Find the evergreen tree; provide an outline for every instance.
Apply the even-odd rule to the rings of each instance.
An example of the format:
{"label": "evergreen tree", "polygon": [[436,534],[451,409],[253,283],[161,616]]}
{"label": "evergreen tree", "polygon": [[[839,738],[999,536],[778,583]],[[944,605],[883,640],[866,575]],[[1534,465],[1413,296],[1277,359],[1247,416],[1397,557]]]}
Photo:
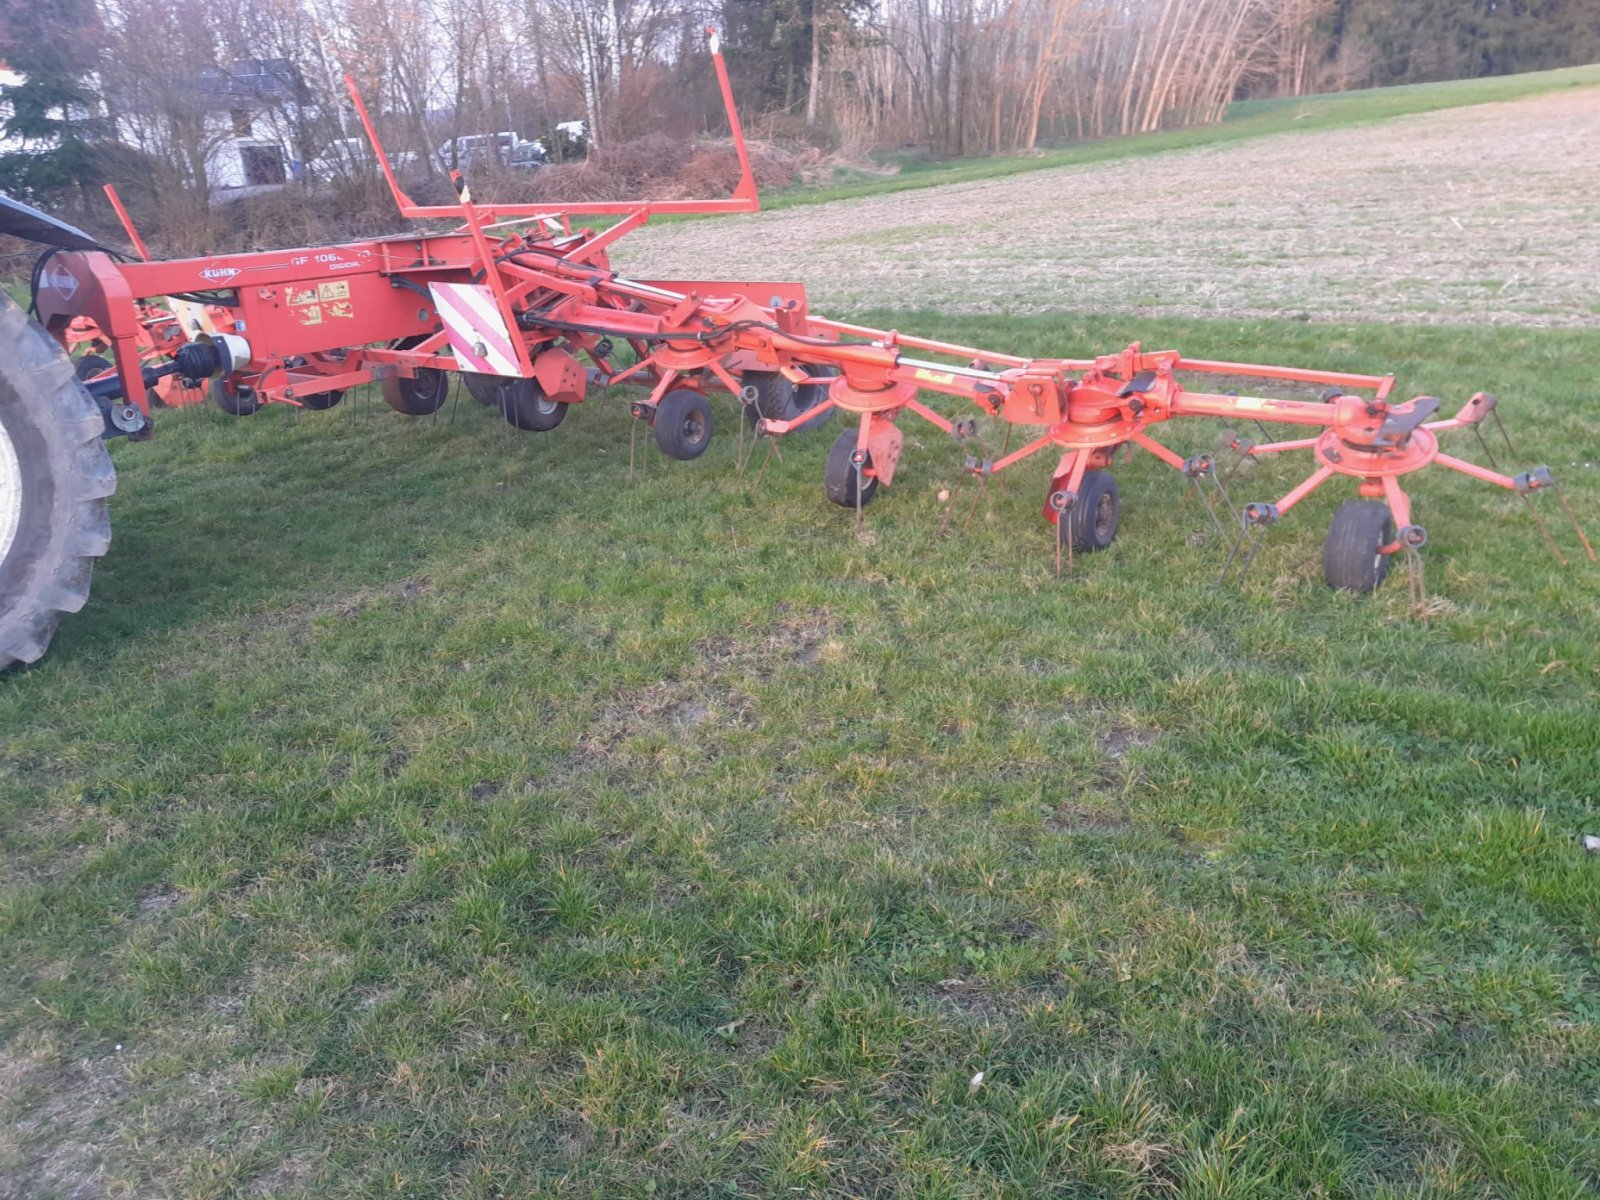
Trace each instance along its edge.
{"label": "evergreen tree", "polygon": [[101,173],[94,144],[102,132],[98,101],[92,89],[100,51],[100,20],[93,0],[0,0],[0,58],[22,77],[19,83],[0,89],[0,111],[5,113],[4,134],[23,143],[21,150],[0,157],[0,189],[37,200],[98,182]]}

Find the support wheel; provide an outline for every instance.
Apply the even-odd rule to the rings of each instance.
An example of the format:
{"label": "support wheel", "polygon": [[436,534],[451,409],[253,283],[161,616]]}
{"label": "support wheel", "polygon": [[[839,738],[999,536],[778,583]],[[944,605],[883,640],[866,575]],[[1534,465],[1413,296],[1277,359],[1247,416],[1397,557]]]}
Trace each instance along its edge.
{"label": "support wheel", "polygon": [[391,409],[404,415],[417,416],[431,415],[439,410],[447,400],[449,392],[447,372],[434,368],[419,368],[414,378],[394,377],[383,380],[382,390],[385,401]]}
{"label": "support wheel", "polygon": [[1066,514],[1067,525],[1066,534],[1075,553],[1088,553],[1106,549],[1114,542],[1120,526],[1120,503],[1118,490],[1114,477],[1105,470],[1090,470],[1085,473],[1078,496]]}
{"label": "support wheel", "polygon": [[[419,416],[432,415],[443,406],[449,396],[449,376],[445,371],[435,368],[419,368],[414,378],[392,376],[382,381],[381,390],[385,402],[391,409],[404,415]],[[401,350],[413,348],[426,340],[428,335],[418,333],[394,342],[393,349]]]}
{"label": "support wheel", "polygon": [[212,381],[211,396],[218,408],[232,416],[248,416],[257,412],[263,405],[254,389],[246,385],[235,385],[226,380],[219,378]]}
{"label": "support wheel", "polygon": [[[796,385],[779,372],[747,371],[740,378],[745,387],[754,389],[754,398],[746,406],[751,419],[792,420],[825,400],[828,386],[826,382]],[[838,375],[837,367],[820,365],[806,365],[803,369],[816,380],[828,380]],[[819,427],[834,417],[836,409],[830,408],[800,427],[806,429]]]}
{"label": "support wheel", "polygon": [[1394,540],[1393,518],[1386,504],[1374,501],[1349,500],[1342,505],[1333,518],[1325,544],[1324,573],[1327,586],[1337,589],[1369,594],[1380,585],[1389,571],[1392,556],[1380,553],[1381,548]]}
{"label": "support wheel", "polygon": [[712,414],[706,397],[699,392],[687,389],[677,389],[667,393],[659,403],[654,420],[654,434],[657,444],[668,457],[682,461],[692,460],[702,455],[709,444],[713,431]]}
{"label": "support wheel", "polygon": [[298,397],[303,408],[315,411],[322,411],[330,409],[340,403],[344,396],[344,390],[332,390]]}
{"label": "support wheel", "polygon": [[478,402],[499,412],[508,423],[521,430],[541,432],[554,430],[567,416],[568,405],[549,399],[535,380],[515,377],[504,377],[465,372],[463,376],[469,393]]}
{"label": "support wheel", "polygon": [[[858,469],[852,458],[857,447],[858,432],[855,428],[840,432],[829,452],[824,473],[824,488],[827,499],[842,507],[854,508],[857,504]],[[862,507],[871,502],[877,489],[878,478],[864,474],[872,465],[869,453],[859,469],[860,501]]]}
{"label": "support wheel", "polygon": [[115,473],[103,440],[106,425],[100,409],[76,379],[71,359],[0,290],[0,668],[37,660],[45,652],[61,614],[78,611],[88,598],[93,559],[106,553],[110,537],[107,499],[115,489]]}
{"label": "support wheel", "polygon": [[76,360],[75,369],[76,377],[81,381],[88,381],[114,368],[112,362],[103,356],[90,354]]}

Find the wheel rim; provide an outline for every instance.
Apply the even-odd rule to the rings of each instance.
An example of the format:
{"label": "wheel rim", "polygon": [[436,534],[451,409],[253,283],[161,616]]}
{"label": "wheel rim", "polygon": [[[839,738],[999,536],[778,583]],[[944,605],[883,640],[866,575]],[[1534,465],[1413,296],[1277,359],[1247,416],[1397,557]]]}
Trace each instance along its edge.
{"label": "wheel rim", "polygon": [[11,438],[4,425],[0,423],[0,561],[4,561],[16,539],[20,524],[23,499],[23,484],[19,458]]}
{"label": "wheel rim", "polygon": [[703,437],[705,426],[700,413],[692,411],[683,418],[681,429],[686,441],[691,444],[698,443]]}
{"label": "wheel rim", "polygon": [[535,410],[540,416],[549,416],[554,414],[558,406],[558,402],[549,399],[542,396],[535,400],[534,404]]}
{"label": "wheel rim", "polygon": [[1094,515],[1094,533],[1097,543],[1108,543],[1114,534],[1116,521],[1115,502],[1108,491],[1099,498]]}

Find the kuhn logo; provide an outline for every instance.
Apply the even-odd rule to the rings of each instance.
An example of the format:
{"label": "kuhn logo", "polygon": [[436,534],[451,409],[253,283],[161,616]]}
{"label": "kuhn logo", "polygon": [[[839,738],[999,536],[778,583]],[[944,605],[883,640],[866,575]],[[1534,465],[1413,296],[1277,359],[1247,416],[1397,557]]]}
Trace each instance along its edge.
{"label": "kuhn logo", "polygon": [[230,279],[240,273],[240,269],[229,267],[207,267],[199,272],[201,277],[208,280],[215,281]]}
{"label": "kuhn logo", "polygon": [[47,279],[48,284],[65,298],[70,299],[78,289],[79,283],[75,276],[60,265],[55,265],[51,269]]}

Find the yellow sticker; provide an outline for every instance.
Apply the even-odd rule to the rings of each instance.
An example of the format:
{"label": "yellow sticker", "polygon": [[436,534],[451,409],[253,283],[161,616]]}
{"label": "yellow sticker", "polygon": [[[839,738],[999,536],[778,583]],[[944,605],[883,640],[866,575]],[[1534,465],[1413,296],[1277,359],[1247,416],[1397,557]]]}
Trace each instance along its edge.
{"label": "yellow sticker", "polygon": [[348,300],[350,293],[350,286],[347,280],[319,284],[318,299],[325,301]]}
{"label": "yellow sticker", "polygon": [[938,385],[949,385],[954,383],[955,378],[954,374],[933,371],[920,367],[915,373],[915,378],[922,382]]}
{"label": "yellow sticker", "polygon": [[1260,398],[1244,396],[1235,397],[1235,408],[1242,411],[1248,411],[1259,410],[1264,407],[1264,401]]}
{"label": "yellow sticker", "polygon": [[327,307],[327,315],[332,318],[354,318],[352,303],[346,300],[330,303]]}
{"label": "yellow sticker", "polygon": [[323,315],[320,305],[313,304],[301,311],[300,320],[301,325],[314,325],[322,323]]}
{"label": "yellow sticker", "polygon": [[291,287],[288,290],[287,303],[291,306],[299,306],[317,303],[318,299],[316,287],[302,289]]}

